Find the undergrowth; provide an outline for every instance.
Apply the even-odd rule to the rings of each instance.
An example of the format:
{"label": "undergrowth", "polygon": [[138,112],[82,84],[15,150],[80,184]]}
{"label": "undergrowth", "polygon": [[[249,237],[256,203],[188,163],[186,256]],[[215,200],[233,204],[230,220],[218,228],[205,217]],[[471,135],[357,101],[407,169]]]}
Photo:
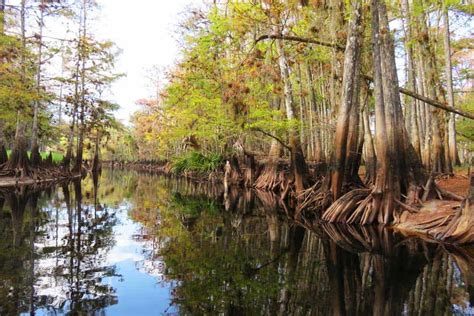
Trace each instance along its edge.
{"label": "undergrowth", "polygon": [[176,157],[171,161],[172,165],[172,171],[177,174],[180,174],[184,172],[195,172],[203,174],[206,173],[211,172],[217,169],[221,166],[223,160],[222,156],[213,153],[207,156],[201,153],[196,151],[192,151],[182,156]]}

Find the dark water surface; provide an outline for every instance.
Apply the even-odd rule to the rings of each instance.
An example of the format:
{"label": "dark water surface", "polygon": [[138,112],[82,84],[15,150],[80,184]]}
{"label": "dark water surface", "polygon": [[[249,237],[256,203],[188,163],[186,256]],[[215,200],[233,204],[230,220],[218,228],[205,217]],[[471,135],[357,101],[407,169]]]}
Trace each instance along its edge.
{"label": "dark water surface", "polygon": [[374,227],[321,226],[301,227],[286,220],[285,207],[269,193],[235,192],[224,201],[218,188],[129,172],[106,172],[96,183],[92,179],[46,190],[27,188],[16,192],[0,191],[0,315],[34,314],[39,315],[158,315],[166,314],[223,315],[472,315],[474,296],[474,247],[458,248],[404,238],[390,230]]}

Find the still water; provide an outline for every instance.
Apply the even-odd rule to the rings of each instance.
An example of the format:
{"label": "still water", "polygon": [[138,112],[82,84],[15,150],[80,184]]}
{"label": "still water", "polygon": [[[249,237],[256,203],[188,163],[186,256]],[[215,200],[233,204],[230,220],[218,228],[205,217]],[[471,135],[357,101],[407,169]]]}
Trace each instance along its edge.
{"label": "still water", "polygon": [[224,200],[219,188],[130,172],[105,171],[99,180],[86,179],[81,182],[44,189],[25,188],[17,191],[0,191],[0,315],[178,315],[453,315],[474,315],[474,247],[457,248],[403,237],[392,231],[377,227],[323,226],[319,224],[299,226],[286,219],[287,207],[269,193],[235,192]]}

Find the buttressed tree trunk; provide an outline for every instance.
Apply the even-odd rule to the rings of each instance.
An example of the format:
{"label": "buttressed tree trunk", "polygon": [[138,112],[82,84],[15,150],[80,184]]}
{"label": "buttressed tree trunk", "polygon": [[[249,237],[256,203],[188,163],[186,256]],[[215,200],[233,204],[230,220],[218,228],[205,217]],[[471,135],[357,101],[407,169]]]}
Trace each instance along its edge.
{"label": "buttressed tree trunk", "polygon": [[[268,191],[273,191],[277,189],[277,187],[281,186],[281,180],[278,174],[279,164],[279,160],[281,156],[282,151],[282,147],[280,143],[276,140],[272,139],[268,155],[268,160],[265,164],[261,172],[255,182],[255,188]],[[274,97],[270,102],[270,107],[276,110],[280,109],[280,105],[281,101],[279,97]]]}
{"label": "buttressed tree trunk", "polygon": [[377,170],[375,185],[372,191],[365,189],[357,189],[349,192],[334,203],[323,215],[323,219],[328,221],[367,224],[375,222],[386,224],[393,222],[396,218],[397,203],[399,203],[403,195],[407,196],[416,195],[419,184],[426,179],[426,174],[421,166],[414,150],[409,141],[402,113],[394,51],[394,44],[389,30],[388,19],[385,4],[378,0],[371,0],[372,22],[372,47],[374,74],[374,86],[376,129]]}
{"label": "buttressed tree trunk", "polygon": [[362,37],[361,27],[362,21],[362,6],[360,2],[356,1],[353,6],[353,13],[349,27],[349,33],[346,46],[346,50],[344,62],[344,70],[342,84],[342,89],[341,104],[338,111],[335,142],[336,146],[335,151],[334,169],[331,176],[331,189],[334,201],[340,197],[342,192],[342,185],[345,178],[344,174],[348,155],[349,155],[354,146],[350,144],[354,142],[353,134],[357,134],[353,128],[349,136],[349,121],[358,119],[358,90],[360,63],[360,56]]}
{"label": "buttressed tree trunk", "polygon": [[[343,78],[341,103],[338,114],[335,143],[335,165],[331,177],[331,189],[334,200],[341,196],[343,183],[345,176],[346,164],[348,157],[352,157],[353,150],[357,147],[357,129],[352,124],[358,124],[358,115],[359,111],[358,104],[358,91],[360,76],[360,64],[362,33],[361,27],[362,21],[362,6],[360,2],[356,1],[353,6],[353,13],[349,27],[349,32],[346,47]],[[351,129],[349,127],[351,121]]]}

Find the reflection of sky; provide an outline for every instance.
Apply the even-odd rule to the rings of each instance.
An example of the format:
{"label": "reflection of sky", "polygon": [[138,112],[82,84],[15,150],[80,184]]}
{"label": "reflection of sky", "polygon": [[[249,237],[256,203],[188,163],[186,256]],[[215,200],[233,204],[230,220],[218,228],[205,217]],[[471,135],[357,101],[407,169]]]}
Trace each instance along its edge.
{"label": "reflection of sky", "polygon": [[149,266],[145,263],[146,259],[142,254],[145,244],[141,242],[133,240],[132,236],[138,232],[140,225],[132,221],[128,216],[127,211],[131,206],[123,203],[117,210],[117,218],[119,223],[114,227],[114,235],[116,244],[107,256],[107,264],[116,265],[118,274],[122,276],[110,278],[103,281],[116,289],[116,293],[118,298],[118,304],[110,307],[106,309],[106,315],[160,315],[164,313],[177,313],[176,308],[170,306],[171,290],[172,284],[164,282],[160,282],[156,276],[156,271],[147,271],[151,274],[149,274],[138,267]]}
{"label": "reflection of sky", "polygon": [[[157,315],[177,313],[177,308],[170,306],[172,283],[164,282],[161,273],[162,262],[156,259],[152,262],[143,254],[150,251],[151,244],[145,242],[133,240],[133,236],[139,232],[141,226],[128,217],[128,211],[132,205],[124,202],[110,210],[116,213],[117,223],[114,227],[114,236],[115,244],[105,256],[102,266],[115,266],[118,277],[110,277],[102,280],[103,285],[108,285],[115,289],[118,303],[105,309],[105,315]],[[65,264],[64,259],[46,256],[37,261],[35,269],[39,276],[35,285],[35,294],[39,297],[50,297],[54,300],[49,302],[49,311],[45,308],[40,308],[35,311],[37,315],[60,315],[69,308],[68,285],[66,279],[54,278],[54,270],[58,265]],[[35,247],[39,250],[46,246],[65,245],[66,241],[63,237],[67,236],[69,232],[67,225],[67,211],[63,204],[56,214],[57,209],[51,207],[45,208],[53,220],[49,223],[48,236],[37,240]],[[58,220],[58,233],[56,237],[56,215]]]}

